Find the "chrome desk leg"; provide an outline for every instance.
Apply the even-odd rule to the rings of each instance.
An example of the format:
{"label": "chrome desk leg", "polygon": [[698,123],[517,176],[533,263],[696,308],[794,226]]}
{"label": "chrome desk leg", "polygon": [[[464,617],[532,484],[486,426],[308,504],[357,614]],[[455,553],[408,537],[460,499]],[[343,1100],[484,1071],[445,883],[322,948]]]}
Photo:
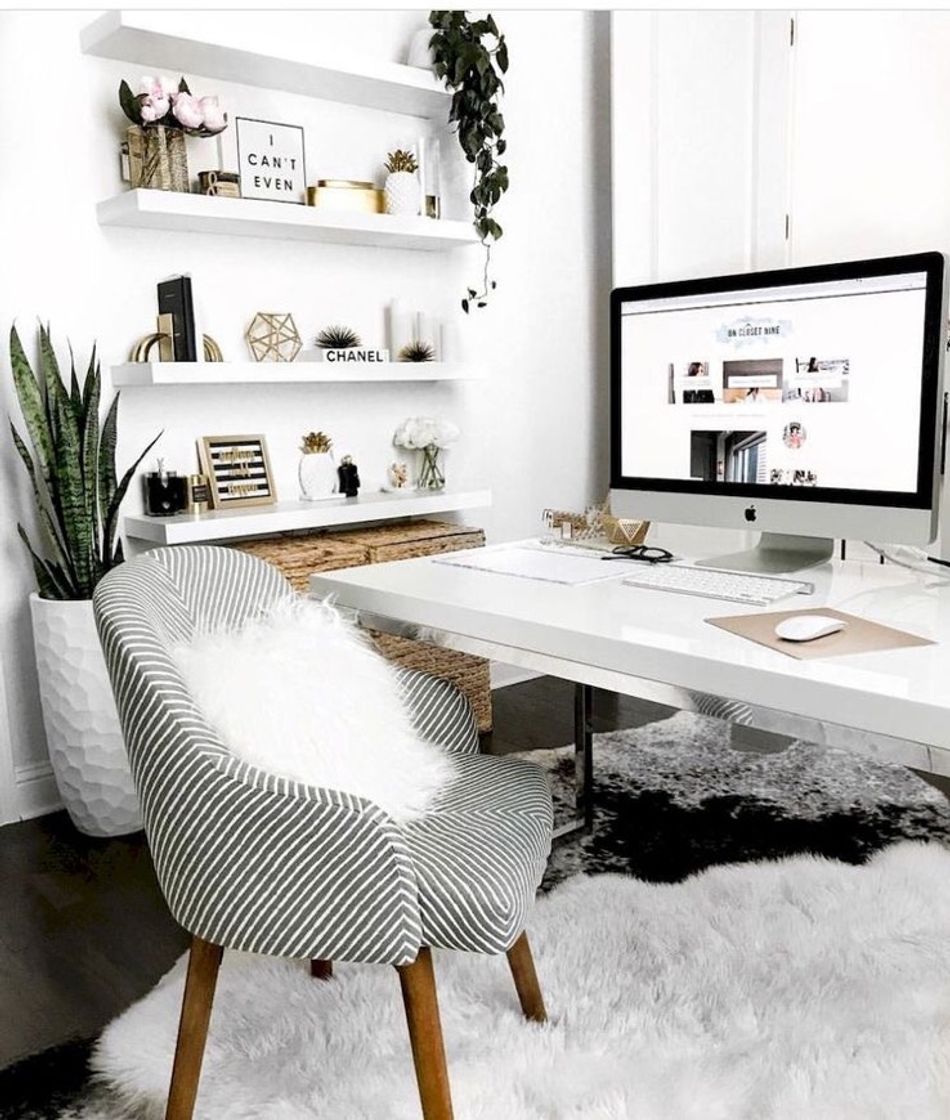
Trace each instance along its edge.
{"label": "chrome desk leg", "polygon": [[593,686],[577,683],[575,687],[574,709],[575,769],[575,819],[555,829],[553,837],[557,838],[580,831],[590,831],[593,826],[593,795],[592,714]]}

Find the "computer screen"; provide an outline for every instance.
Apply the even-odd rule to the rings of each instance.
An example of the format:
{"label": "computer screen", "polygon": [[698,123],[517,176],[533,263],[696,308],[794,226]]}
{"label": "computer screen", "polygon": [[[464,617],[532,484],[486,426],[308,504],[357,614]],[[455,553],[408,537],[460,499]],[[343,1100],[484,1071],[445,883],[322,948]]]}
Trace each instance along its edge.
{"label": "computer screen", "polygon": [[935,253],[909,257],[615,290],[612,327],[613,390],[612,485],[621,487],[926,508],[932,502],[936,395],[939,354],[934,354],[934,338],[944,338],[943,324],[933,321],[940,313],[942,261]]}

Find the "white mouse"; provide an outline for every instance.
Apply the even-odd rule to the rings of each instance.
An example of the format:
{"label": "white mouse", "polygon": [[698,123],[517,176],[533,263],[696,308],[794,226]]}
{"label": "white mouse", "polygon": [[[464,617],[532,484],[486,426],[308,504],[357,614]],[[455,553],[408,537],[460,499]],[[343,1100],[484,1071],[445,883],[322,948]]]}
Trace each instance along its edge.
{"label": "white mouse", "polygon": [[775,628],[775,635],[781,639],[796,642],[807,642],[839,632],[849,626],[846,621],[830,616],[811,614],[801,614],[786,618],[777,624]]}

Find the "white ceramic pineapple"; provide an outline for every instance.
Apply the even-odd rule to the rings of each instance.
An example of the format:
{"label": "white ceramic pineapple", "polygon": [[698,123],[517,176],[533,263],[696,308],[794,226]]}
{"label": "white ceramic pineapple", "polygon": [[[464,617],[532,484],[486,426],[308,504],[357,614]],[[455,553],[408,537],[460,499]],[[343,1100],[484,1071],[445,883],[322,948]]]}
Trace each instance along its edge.
{"label": "white ceramic pineapple", "polygon": [[318,501],[334,496],[338,488],[338,479],[336,467],[332,453],[332,440],[322,432],[311,432],[303,437],[301,448],[302,453],[298,468],[298,478],[303,500]]}
{"label": "white ceramic pineapple", "polygon": [[389,154],[385,166],[389,173],[384,183],[385,212],[392,215],[419,215],[421,201],[419,180],[417,175],[418,165],[414,156],[411,152],[398,149]]}

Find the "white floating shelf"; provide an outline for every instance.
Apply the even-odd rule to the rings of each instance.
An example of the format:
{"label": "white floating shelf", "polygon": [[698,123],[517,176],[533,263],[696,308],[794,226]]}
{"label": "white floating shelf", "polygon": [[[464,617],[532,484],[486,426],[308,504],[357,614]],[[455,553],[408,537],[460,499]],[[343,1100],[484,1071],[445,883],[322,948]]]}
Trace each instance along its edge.
{"label": "white floating shelf", "polygon": [[477,234],[469,222],[421,217],[363,213],[328,213],[314,207],[279,202],[213,197],[181,192],[136,189],[126,191],[97,203],[98,224],[105,226],[144,228],[167,231],[275,238],[433,251],[442,251],[479,243]]}
{"label": "white floating shelf", "polygon": [[284,33],[276,19],[272,30],[263,25],[259,13],[242,12],[160,11],[112,11],[103,14],[81,31],[81,48],[86,54],[143,65],[160,70],[222,80],[447,122],[451,95],[426,69],[371,59],[336,50],[321,52],[319,43],[300,40]]}
{"label": "white floating shelf", "polygon": [[341,498],[315,502],[296,501],[279,502],[272,506],[215,511],[196,516],[182,514],[169,517],[128,516],[124,517],[124,533],[128,537],[164,545],[226,540],[312,528],[330,527],[489,507],[492,500],[491,490],[483,490],[397,493],[367,493],[353,499]]}
{"label": "white floating shelf", "polygon": [[113,387],[242,385],[398,383],[478,380],[484,376],[483,371],[462,365],[435,362],[421,363],[397,362],[341,365],[336,363],[299,361],[290,363],[270,362],[134,362],[113,366],[111,372]]}

